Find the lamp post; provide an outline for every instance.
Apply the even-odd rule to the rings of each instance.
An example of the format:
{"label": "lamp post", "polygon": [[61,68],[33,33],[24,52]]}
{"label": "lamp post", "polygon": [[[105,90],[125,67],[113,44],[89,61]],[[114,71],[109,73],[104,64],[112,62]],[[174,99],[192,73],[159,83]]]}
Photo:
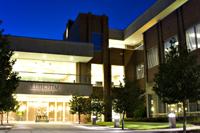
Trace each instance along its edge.
{"label": "lamp post", "polygon": [[172,113],[172,112],[168,114],[169,126],[171,128],[176,128],[176,117],[175,113]]}

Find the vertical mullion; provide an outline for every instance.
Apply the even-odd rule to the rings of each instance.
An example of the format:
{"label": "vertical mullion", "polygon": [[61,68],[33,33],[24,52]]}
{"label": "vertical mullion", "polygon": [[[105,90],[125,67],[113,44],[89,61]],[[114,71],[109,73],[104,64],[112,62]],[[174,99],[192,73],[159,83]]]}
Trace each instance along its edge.
{"label": "vertical mullion", "polygon": [[195,24],[194,29],[195,37],[196,49],[198,48],[198,44],[197,35],[196,29],[196,25]]}

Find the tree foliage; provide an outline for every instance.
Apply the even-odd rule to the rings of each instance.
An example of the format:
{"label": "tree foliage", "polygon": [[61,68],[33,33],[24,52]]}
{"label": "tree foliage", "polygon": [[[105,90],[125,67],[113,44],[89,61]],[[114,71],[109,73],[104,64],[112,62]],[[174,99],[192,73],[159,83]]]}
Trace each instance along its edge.
{"label": "tree foliage", "polygon": [[91,102],[89,98],[86,98],[82,96],[73,96],[71,101],[70,99],[70,111],[73,115],[74,114],[78,113],[78,119],[80,125],[81,114],[90,114],[91,111],[90,110]]}
{"label": "tree foliage", "polygon": [[138,88],[136,84],[134,82],[130,82],[125,80],[125,85],[120,84],[120,87],[116,88],[113,88],[112,94],[113,96],[113,108],[115,112],[123,114],[122,115],[122,129],[124,129],[124,116],[126,113],[127,112],[133,112],[138,109],[138,107],[144,104],[144,91],[142,89]]}
{"label": "tree foliage", "polygon": [[186,119],[186,115],[185,111],[186,103],[187,100],[194,101],[198,99],[199,99],[200,87],[200,67],[198,64],[197,66],[196,56],[188,51],[188,50],[183,48],[178,51],[177,47],[171,46],[169,51],[170,52],[166,53],[165,62],[159,65],[159,71],[155,76],[154,82],[155,80],[154,90],[159,97],[163,102],[171,104],[171,103],[175,103],[179,102],[183,103],[183,110],[185,121]]}
{"label": "tree foliage", "polygon": [[91,96],[91,112],[92,112],[95,117],[96,115],[97,120],[99,116],[100,118],[101,116],[104,112],[104,104],[103,100],[97,97],[95,97]]}
{"label": "tree foliage", "polygon": [[15,106],[17,103],[16,99],[13,96],[13,94],[17,88],[20,77],[19,78],[18,73],[12,71],[12,68],[15,62],[16,61],[11,59],[13,52],[10,48],[10,44],[7,38],[7,36],[3,35],[3,30],[0,30],[0,106],[1,120],[1,124],[3,124],[3,113],[6,112],[11,111],[15,111]]}

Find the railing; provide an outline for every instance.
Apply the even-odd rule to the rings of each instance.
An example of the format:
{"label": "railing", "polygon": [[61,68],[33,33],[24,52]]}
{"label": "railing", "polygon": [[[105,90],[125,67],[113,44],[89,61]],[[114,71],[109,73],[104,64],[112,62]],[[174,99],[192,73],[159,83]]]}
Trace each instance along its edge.
{"label": "railing", "polygon": [[20,78],[21,76],[21,80],[26,81],[36,81],[49,82],[53,82],[70,83],[86,83],[90,84],[91,82],[91,77],[87,75],[82,75],[68,74],[52,73],[44,73],[32,72],[28,72],[20,71],[19,73],[18,71]]}

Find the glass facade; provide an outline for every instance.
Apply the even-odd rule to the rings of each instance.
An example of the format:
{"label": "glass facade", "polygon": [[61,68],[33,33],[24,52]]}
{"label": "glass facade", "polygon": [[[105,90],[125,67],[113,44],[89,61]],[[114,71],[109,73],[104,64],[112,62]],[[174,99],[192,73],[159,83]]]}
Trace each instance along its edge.
{"label": "glass facade", "polygon": [[65,96],[41,95],[35,95],[21,94],[17,94],[16,97],[19,102],[20,107],[16,113],[12,113],[9,118],[10,120],[25,121],[47,122],[52,121],[61,121],[59,122],[72,121],[77,122],[77,115],[70,114],[70,107],[69,103],[72,96]]}

